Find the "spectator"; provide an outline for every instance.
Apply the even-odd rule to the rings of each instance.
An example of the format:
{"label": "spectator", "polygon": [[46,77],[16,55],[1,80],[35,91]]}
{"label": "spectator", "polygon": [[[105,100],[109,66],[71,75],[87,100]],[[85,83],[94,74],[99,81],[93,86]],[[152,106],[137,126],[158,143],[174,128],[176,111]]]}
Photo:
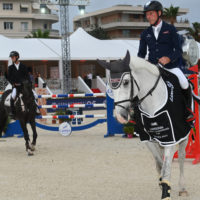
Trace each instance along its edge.
{"label": "spectator", "polygon": [[28,72],[30,77],[31,83],[32,81],[32,86],[34,86],[34,77],[32,73],[32,68],[30,67],[28,67]]}
{"label": "spectator", "polygon": [[37,71],[35,81],[35,87],[38,87],[38,79],[40,76],[40,75]]}
{"label": "spectator", "polygon": [[88,85],[91,89],[92,85],[92,80],[93,76],[92,73],[88,73],[87,76],[88,81]]}

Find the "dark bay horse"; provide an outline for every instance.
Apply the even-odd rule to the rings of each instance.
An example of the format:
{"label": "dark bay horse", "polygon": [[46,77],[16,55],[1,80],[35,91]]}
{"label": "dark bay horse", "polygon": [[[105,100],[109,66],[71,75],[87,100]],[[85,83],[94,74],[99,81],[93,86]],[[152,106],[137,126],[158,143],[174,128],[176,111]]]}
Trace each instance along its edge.
{"label": "dark bay horse", "polygon": [[[35,122],[36,113],[37,105],[36,105],[34,96],[32,90],[32,86],[30,82],[26,81],[24,81],[20,87],[21,87],[19,95],[18,93],[15,102],[15,107],[16,113],[14,117],[15,119],[19,120],[22,129],[24,134],[25,144],[26,150],[28,154],[29,155],[33,155],[33,151],[35,150],[37,135],[36,127]],[[7,123],[10,111],[10,107],[4,103],[8,98],[9,100],[9,95],[11,95],[12,90],[6,90],[3,94],[0,103],[0,135],[2,135],[2,132],[5,131],[5,127]],[[33,139],[31,143],[30,142],[27,126],[27,123],[30,123],[33,133]]]}

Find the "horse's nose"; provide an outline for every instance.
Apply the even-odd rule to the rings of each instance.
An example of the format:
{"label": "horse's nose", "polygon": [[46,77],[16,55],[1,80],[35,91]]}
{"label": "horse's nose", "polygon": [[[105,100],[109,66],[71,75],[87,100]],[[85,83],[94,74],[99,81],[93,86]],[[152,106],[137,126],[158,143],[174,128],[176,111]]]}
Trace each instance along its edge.
{"label": "horse's nose", "polygon": [[119,113],[121,116],[122,117],[127,121],[128,119],[128,112],[126,110],[122,109],[122,111],[121,109]]}

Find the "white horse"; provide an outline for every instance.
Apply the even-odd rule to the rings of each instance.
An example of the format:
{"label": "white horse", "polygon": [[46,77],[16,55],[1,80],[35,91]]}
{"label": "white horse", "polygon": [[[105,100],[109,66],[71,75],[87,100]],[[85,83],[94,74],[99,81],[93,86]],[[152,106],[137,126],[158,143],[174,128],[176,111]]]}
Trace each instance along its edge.
{"label": "white horse", "polygon": [[[112,83],[112,78],[110,84],[114,84],[116,87],[112,87],[113,91],[114,99],[115,103],[115,116],[120,123],[127,123],[130,116],[129,110],[131,102],[130,103],[130,98],[138,97],[138,99],[142,99],[153,87],[154,89],[150,95],[146,96],[140,105],[141,109],[147,113],[152,116],[166,103],[167,88],[162,78],[158,78],[160,74],[158,67],[138,57],[131,57],[128,51],[126,57],[122,60],[120,60],[110,63],[103,61],[98,60],[98,63],[103,67],[109,70],[111,70],[112,67],[120,69],[129,69],[129,73],[124,73],[120,80],[116,81],[117,82]],[[177,145],[165,146],[164,147],[160,146],[158,142],[154,141],[155,142],[146,142],[146,145],[153,155],[155,159],[157,172],[159,177],[159,184],[162,189],[162,200],[170,200],[170,183],[171,167],[174,154],[177,149]],[[187,136],[184,140],[180,141],[178,146],[179,156],[180,175],[179,182],[179,196],[187,196],[188,193],[185,187],[184,174],[184,170],[185,150],[188,140]],[[157,85],[155,86],[156,81]]]}

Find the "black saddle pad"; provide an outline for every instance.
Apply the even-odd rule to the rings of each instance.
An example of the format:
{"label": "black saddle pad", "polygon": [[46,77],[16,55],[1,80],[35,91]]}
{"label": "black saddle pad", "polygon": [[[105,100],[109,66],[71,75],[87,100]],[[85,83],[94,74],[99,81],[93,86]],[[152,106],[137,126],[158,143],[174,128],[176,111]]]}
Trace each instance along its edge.
{"label": "black saddle pad", "polygon": [[137,124],[136,127],[136,132],[139,134],[141,141],[155,141],[159,142],[163,146],[168,145],[172,145],[176,144],[187,137],[191,128],[186,121],[186,107],[184,99],[178,78],[173,74],[163,69],[160,69],[161,75],[166,85],[168,94],[166,104],[158,111],[152,117],[138,108],[136,108],[135,113],[135,119]]}

